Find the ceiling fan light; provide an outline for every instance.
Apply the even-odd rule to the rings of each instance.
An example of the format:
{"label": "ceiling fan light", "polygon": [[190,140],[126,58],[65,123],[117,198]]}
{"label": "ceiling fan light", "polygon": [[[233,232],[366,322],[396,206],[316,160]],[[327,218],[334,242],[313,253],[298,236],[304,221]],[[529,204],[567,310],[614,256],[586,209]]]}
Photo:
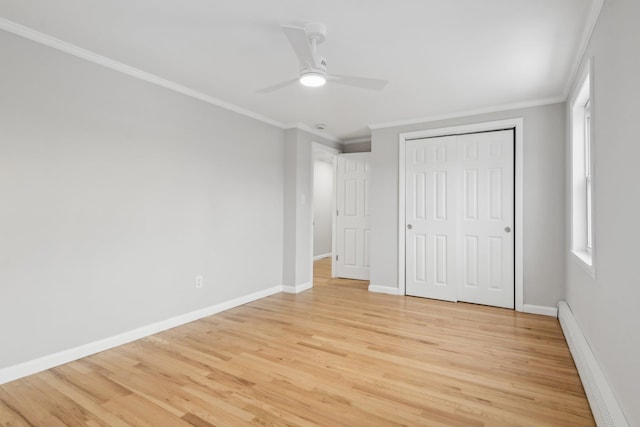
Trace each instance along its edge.
{"label": "ceiling fan light", "polygon": [[319,87],[323,86],[326,82],[325,76],[320,73],[310,72],[301,75],[299,79],[300,83],[304,86],[309,87]]}

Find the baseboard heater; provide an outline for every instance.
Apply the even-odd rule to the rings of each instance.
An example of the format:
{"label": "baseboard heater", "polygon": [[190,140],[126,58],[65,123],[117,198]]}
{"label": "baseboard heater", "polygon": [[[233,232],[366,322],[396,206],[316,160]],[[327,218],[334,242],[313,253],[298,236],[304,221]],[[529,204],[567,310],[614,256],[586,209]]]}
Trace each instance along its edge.
{"label": "baseboard heater", "polygon": [[558,304],[558,316],[561,326],[575,363],[595,420],[598,427],[630,427],[598,364],[593,353],[575,319],[569,306],[564,300]]}

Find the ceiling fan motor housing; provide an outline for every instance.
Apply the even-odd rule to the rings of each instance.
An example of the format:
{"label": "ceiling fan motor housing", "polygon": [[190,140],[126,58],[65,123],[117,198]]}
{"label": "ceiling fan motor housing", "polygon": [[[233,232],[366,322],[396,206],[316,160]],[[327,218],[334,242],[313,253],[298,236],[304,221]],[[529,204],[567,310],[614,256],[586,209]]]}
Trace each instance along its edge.
{"label": "ceiling fan motor housing", "polygon": [[327,63],[326,58],[322,57],[318,57],[315,65],[301,64],[301,66],[299,74],[302,75],[309,73],[313,73],[317,74],[326,75],[327,71]]}

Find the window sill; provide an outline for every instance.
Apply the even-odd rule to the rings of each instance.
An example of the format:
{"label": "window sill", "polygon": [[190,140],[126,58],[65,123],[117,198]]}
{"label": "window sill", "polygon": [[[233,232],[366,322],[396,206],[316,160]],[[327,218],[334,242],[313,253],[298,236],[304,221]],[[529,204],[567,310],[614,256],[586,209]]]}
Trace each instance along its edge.
{"label": "window sill", "polygon": [[589,274],[593,278],[595,278],[595,269],[593,263],[593,257],[592,253],[586,251],[580,250],[571,250],[571,252],[574,256],[574,258]]}

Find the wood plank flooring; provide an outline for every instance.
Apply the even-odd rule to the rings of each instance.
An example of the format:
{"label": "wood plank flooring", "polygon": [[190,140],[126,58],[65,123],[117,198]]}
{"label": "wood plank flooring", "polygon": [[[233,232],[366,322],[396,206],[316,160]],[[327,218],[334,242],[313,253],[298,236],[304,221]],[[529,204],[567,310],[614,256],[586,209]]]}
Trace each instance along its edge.
{"label": "wood plank flooring", "polygon": [[315,288],[298,295],[278,294],[159,334],[0,386],[0,426],[246,426],[590,426],[595,425],[574,365],[556,319],[483,306],[368,293],[366,282],[330,278],[328,260],[316,262]]}

